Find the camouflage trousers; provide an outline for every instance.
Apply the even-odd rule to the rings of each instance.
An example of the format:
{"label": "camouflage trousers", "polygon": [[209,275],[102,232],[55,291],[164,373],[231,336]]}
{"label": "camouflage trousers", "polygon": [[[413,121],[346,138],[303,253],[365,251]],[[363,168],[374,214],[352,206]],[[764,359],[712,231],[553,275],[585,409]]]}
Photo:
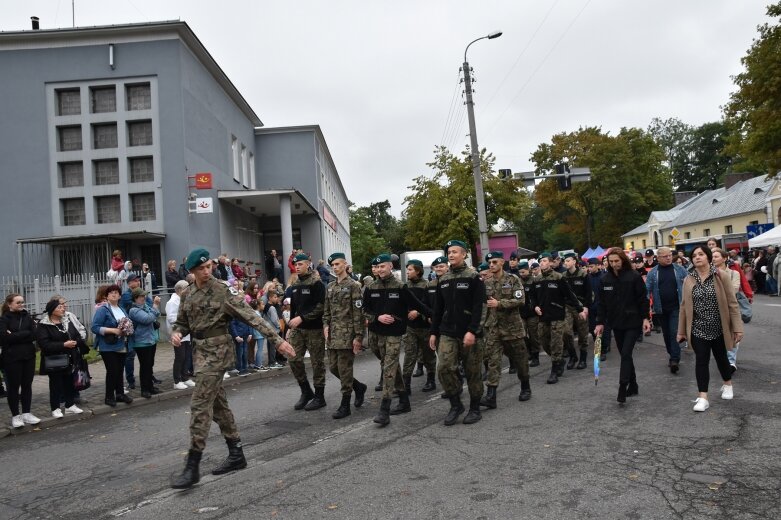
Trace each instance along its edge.
{"label": "camouflage trousers", "polygon": [[238,439],[239,435],[233,414],[228,403],[223,383],[224,370],[210,371],[203,371],[199,370],[195,378],[195,385],[191,398],[191,416],[190,421],[191,449],[201,452],[205,449],[206,440],[209,434],[212,420],[217,423],[223,436],[229,439]]}
{"label": "camouflage trousers", "polygon": [[341,384],[341,394],[350,396],[353,385],[353,367],[355,355],[351,348],[341,349],[336,349],[328,348],[329,369],[332,374],[340,380]]}
{"label": "camouflage trousers", "polygon": [[376,335],[372,332],[367,330],[366,340],[368,347],[379,361],[382,363],[383,356],[379,349],[377,340],[376,339]]}
{"label": "camouflage trousers", "polygon": [[462,362],[468,386],[470,396],[475,398],[482,397],[483,393],[482,370],[482,346],[479,340],[470,348],[463,347],[463,340],[446,336],[440,336],[438,350],[438,374],[440,382],[445,392],[449,395],[455,395],[459,393],[460,387],[458,376],[459,362]]}
{"label": "camouflage trousers", "polygon": [[573,329],[577,332],[578,340],[578,346],[579,350],[588,350],[588,337],[589,333],[588,320],[580,317],[575,309],[567,305],[563,335],[564,347],[571,353],[575,352],[574,343],[574,336]]}
{"label": "camouflage trousers", "polygon": [[517,376],[520,381],[529,381],[528,353],[526,347],[525,338],[512,334],[504,334],[500,331],[489,331],[485,343],[485,356],[488,366],[486,385],[495,387],[498,386],[501,378],[502,360],[502,355],[505,353],[517,368]]}
{"label": "camouflage trousers", "polygon": [[411,377],[417,362],[422,362],[428,374],[436,374],[436,353],[430,349],[428,343],[430,334],[428,329],[420,329],[408,327],[406,333],[402,338],[402,343],[404,347],[404,355],[403,374],[404,378]]}
{"label": "camouflage trousers", "polygon": [[526,344],[529,355],[538,355],[540,351],[539,334],[538,330],[539,318],[535,316],[533,317],[523,319],[527,333]]}
{"label": "camouflage trousers", "polygon": [[379,355],[382,364],[383,386],[382,399],[392,399],[394,390],[404,393],[405,389],[402,379],[399,361],[401,346],[401,336],[385,336],[374,333],[369,338],[369,345],[373,352]]}
{"label": "camouflage trousers", "polygon": [[564,320],[557,320],[552,322],[540,321],[538,325],[538,337],[541,347],[551,358],[554,363],[561,362],[562,358],[563,348]]}
{"label": "camouflage trousers", "polygon": [[289,361],[290,368],[297,381],[301,383],[307,382],[307,376],[304,361],[304,357],[307,350],[309,351],[313,375],[313,385],[316,387],[324,387],[326,382],[325,377],[325,341],[322,329],[302,329],[299,328],[290,330],[288,337],[288,341],[295,350],[295,357]]}

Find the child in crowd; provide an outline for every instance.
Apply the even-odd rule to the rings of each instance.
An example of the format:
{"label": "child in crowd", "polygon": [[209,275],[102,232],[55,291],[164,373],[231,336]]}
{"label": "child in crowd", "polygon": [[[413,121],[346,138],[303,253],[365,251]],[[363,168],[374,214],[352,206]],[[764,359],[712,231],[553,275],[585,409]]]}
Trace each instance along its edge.
{"label": "child in crowd", "polygon": [[232,375],[245,376],[249,374],[247,355],[247,345],[251,332],[251,328],[243,322],[233,319],[230,324],[230,333],[234,340],[236,351],[236,369],[229,372]]}

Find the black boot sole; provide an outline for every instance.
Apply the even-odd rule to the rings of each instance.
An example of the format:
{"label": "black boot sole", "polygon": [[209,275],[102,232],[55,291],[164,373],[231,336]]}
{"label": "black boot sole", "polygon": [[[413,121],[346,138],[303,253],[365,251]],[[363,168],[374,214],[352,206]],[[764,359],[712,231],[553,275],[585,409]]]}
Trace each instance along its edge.
{"label": "black boot sole", "polygon": [[245,459],[242,463],[236,464],[229,467],[223,468],[216,468],[212,471],[212,475],[220,475],[225,474],[247,468],[247,463]]}
{"label": "black boot sole", "polygon": [[445,426],[451,426],[455,424],[458,420],[460,416],[464,411],[463,406],[455,410],[451,410],[445,420],[444,423]]}

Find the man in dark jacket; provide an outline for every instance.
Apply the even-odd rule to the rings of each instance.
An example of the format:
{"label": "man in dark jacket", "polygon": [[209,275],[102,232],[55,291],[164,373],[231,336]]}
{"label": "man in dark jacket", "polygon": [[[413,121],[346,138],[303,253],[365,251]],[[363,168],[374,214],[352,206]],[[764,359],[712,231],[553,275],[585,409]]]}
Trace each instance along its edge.
{"label": "man in dark jacket", "polygon": [[520,308],[520,313],[523,320],[527,334],[526,343],[529,355],[529,367],[535,367],[540,365],[539,360],[540,346],[538,329],[539,319],[534,309],[536,305],[534,291],[534,278],[531,273],[530,266],[527,260],[522,260],[518,262],[519,273],[519,277],[525,293],[525,298],[524,302]]}
{"label": "man in dark jacket", "polygon": [[[421,312],[411,309],[408,314],[407,330],[402,339],[404,350],[403,380],[405,387],[405,391],[409,394],[411,390],[411,380],[416,362],[425,366],[427,374],[427,380],[421,391],[428,392],[436,389],[435,377],[436,373],[436,354],[428,348],[428,339],[429,321]],[[407,281],[407,289],[419,302],[424,303],[428,306],[428,283],[423,278],[424,271],[422,261],[415,259],[411,259],[406,263]]]}
{"label": "man in dark jacket", "polygon": [[[564,344],[569,352],[569,360],[567,364],[567,369],[573,369],[577,362],[577,369],[585,369],[587,365],[588,336],[589,332],[587,319],[579,318],[574,307],[567,305],[566,312],[564,334]],[[591,305],[593,299],[590,285],[588,281],[586,270],[578,266],[578,260],[577,253],[566,253],[564,260],[565,271],[563,276],[570,288],[584,308],[588,309]],[[577,332],[580,355],[579,359],[575,350],[573,330]]]}

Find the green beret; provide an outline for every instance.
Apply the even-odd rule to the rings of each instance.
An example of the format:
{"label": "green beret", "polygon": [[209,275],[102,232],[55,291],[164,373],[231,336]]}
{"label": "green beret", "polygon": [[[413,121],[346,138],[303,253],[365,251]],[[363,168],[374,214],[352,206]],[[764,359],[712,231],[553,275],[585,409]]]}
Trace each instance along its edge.
{"label": "green beret", "polygon": [[504,259],[504,255],[502,251],[493,251],[486,254],[485,261],[487,262],[492,259],[500,258]]}
{"label": "green beret", "polygon": [[521,260],[520,262],[519,260],[518,268],[521,269],[529,269],[529,262],[526,260]]}
{"label": "green beret", "polygon": [[541,259],[546,258],[551,259],[552,257],[551,253],[547,252],[543,252],[539,255],[538,259]]}
{"label": "green beret", "polygon": [[479,272],[481,272],[489,269],[489,265],[487,263],[483,262],[478,265],[477,270]]}
{"label": "green beret", "polygon": [[601,262],[598,258],[594,257],[588,259],[588,265],[600,265],[601,263]]}
{"label": "green beret", "polygon": [[186,270],[191,270],[209,261],[210,260],[210,256],[208,251],[202,248],[197,248],[190,252],[186,259],[185,266]]}
{"label": "green beret", "polygon": [[387,253],[383,253],[378,255],[377,255],[372,262],[374,266],[375,265],[382,264],[380,263],[392,262],[391,254]]}
{"label": "green beret", "polygon": [[432,262],[431,267],[442,264],[448,264],[448,259],[444,256],[439,256]]}
{"label": "green beret", "polygon": [[331,265],[333,261],[337,259],[341,259],[346,260],[346,258],[345,254],[340,252],[337,252],[330,255],[327,260],[328,264]]}
{"label": "green beret", "polygon": [[310,257],[307,254],[303,253],[298,253],[294,258],[294,262],[305,261],[310,261]]}
{"label": "green beret", "polygon": [[564,255],[564,259],[571,258],[573,258],[577,260],[578,258],[577,254],[573,252],[569,252]]}
{"label": "green beret", "polygon": [[423,266],[423,262],[417,259],[409,259],[406,264],[407,266],[412,265],[418,266],[422,268]]}
{"label": "green beret", "polygon": [[444,251],[446,253],[447,253],[448,249],[453,246],[458,246],[463,248],[464,250],[469,251],[469,249],[466,244],[466,243],[460,240],[450,240],[445,244]]}

